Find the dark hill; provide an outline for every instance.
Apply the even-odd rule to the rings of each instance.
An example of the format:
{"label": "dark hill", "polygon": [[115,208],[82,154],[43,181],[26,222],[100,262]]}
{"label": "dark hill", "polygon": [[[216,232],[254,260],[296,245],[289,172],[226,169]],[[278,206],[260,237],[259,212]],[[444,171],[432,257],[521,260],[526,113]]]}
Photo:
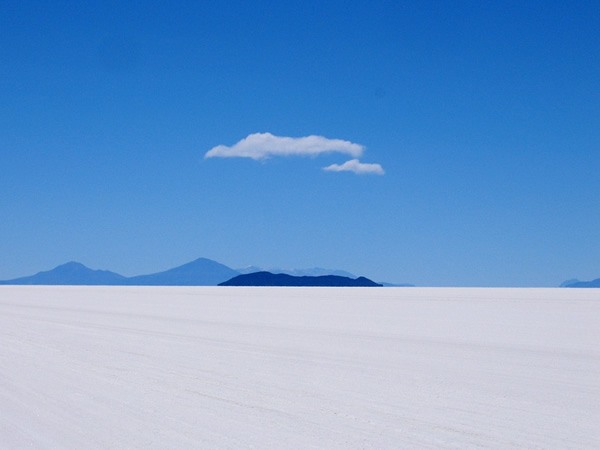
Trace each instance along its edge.
{"label": "dark hill", "polygon": [[214,286],[239,274],[240,273],[224,265],[209,259],[203,258],[199,259],[163,272],[146,275],[135,276],[127,279],[125,284],[132,285],[159,286]]}
{"label": "dark hill", "polygon": [[249,274],[239,275],[225,282],[219,284],[219,286],[282,286],[305,287],[376,287],[383,286],[364,277],[352,278],[333,275],[317,276],[294,276],[286,274],[275,274],[263,271]]}
{"label": "dark hill", "polygon": [[48,271],[43,271],[34,275],[5,281],[0,281],[0,284],[9,285],[123,285],[126,279],[125,277],[116,273],[104,270],[94,270],[76,262],[69,262]]}

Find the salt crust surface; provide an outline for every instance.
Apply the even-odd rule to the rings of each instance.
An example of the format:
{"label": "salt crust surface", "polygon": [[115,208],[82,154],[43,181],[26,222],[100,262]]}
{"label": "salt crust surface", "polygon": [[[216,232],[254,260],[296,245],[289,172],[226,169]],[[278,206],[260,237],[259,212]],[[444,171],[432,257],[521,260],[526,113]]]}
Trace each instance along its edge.
{"label": "salt crust surface", "polygon": [[2,448],[497,448],[600,448],[600,289],[333,288],[115,287],[2,286],[0,290],[0,440]]}

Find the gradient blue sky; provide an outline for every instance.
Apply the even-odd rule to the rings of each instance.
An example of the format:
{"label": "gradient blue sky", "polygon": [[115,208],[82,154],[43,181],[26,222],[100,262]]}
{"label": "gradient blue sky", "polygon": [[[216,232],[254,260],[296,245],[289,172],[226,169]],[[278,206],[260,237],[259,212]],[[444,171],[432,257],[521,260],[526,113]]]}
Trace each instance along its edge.
{"label": "gradient blue sky", "polygon": [[[600,2],[495,2],[309,2],[38,2],[3,0],[0,11],[0,280],[26,275],[72,260],[130,275],[158,271],[204,256],[232,266],[327,267],[343,269],[379,280],[427,285],[553,286],[568,278],[592,279],[600,275]],[[323,167],[351,159],[344,155],[273,157],[267,160],[203,158],[216,145],[231,145],[258,131],[293,137],[317,135],[359,143],[367,148],[360,161],[382,164],[385,176],[322,171]]]}

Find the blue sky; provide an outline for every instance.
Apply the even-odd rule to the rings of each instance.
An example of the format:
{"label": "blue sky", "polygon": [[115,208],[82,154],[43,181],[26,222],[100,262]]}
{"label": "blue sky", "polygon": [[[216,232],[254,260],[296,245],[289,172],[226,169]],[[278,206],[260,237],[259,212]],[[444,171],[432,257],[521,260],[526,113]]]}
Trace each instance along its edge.
{"label": "blue sky", "polygon": [[[600,278],[600,5],[596,2],[233,2],[33,2],[8,0],[0,5],[0,279],[26,275],[72,260],[130,275],[162,270],[204,256],[232,266],[326,267],[343,269],[379,280],[435,286],[553,286],[568,278]],[[230,147],[256,132],[295,138],[315,136],[346,141],[363,149],[358,159],[343,150],[310,155],[267,153],[265,158],[204,158],[216,146]],[[379,165],[385,174],[322,170],[352,160]]]}

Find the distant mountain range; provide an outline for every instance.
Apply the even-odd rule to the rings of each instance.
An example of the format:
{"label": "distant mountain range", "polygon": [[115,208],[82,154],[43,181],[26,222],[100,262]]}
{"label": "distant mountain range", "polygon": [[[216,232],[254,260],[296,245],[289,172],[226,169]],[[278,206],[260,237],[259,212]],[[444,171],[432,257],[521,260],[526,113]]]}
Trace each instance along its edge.
{"label": "distant mountain range", "polygon": [[49,271],[43,272],[30,276],[0,282],[0,284],[9,285],[116,285],[175,286],[214,286],[240,274],[238,272],[224,265],[206,258],[199,258],[189,263],[161,272],[131,277],[126,277],[113,272],[101,270],[94,270],[76,262],[70,262],[59,266]]}
{"label": "distant mountain range", "polygon": [[[199,258],[189,263],[161,272],[130,277],[126,277],[117,273],[105,270],[97,270],[91,269],[78,262],[68,262],[48,271],[40,272],[34,275],[4,281],[0,281],[0,285],[121,285],[166,286],[215,286],[243,274],[242,271],[254,269],[253,273],[265,271],[253,266],[239,271],[212,260],[204,258]],[[320,277],[329,275],[351,279],[356,279],[356,276],[344,271],[318,268],[310,269],[291,269],[281,273],[296,277]],[[358,279],[368,280],[362,277]]]}
{"label": "distant mountain range", "polygon": [[568,280],[562,283],[559,287],[578,288],[600,288],[600,278],[590,281],[580,281],[576,279]]}
{"label": "distant mountain range", "polygon": [[219,284],[219,286],[283,286],[306,287],[381,287],[382,285],[374,282],[364,277],[353,278],[335,275],[309,276],[294,276],[287,274],[275,274],[264,271],[259,272],[239,275],[229,280]]}

